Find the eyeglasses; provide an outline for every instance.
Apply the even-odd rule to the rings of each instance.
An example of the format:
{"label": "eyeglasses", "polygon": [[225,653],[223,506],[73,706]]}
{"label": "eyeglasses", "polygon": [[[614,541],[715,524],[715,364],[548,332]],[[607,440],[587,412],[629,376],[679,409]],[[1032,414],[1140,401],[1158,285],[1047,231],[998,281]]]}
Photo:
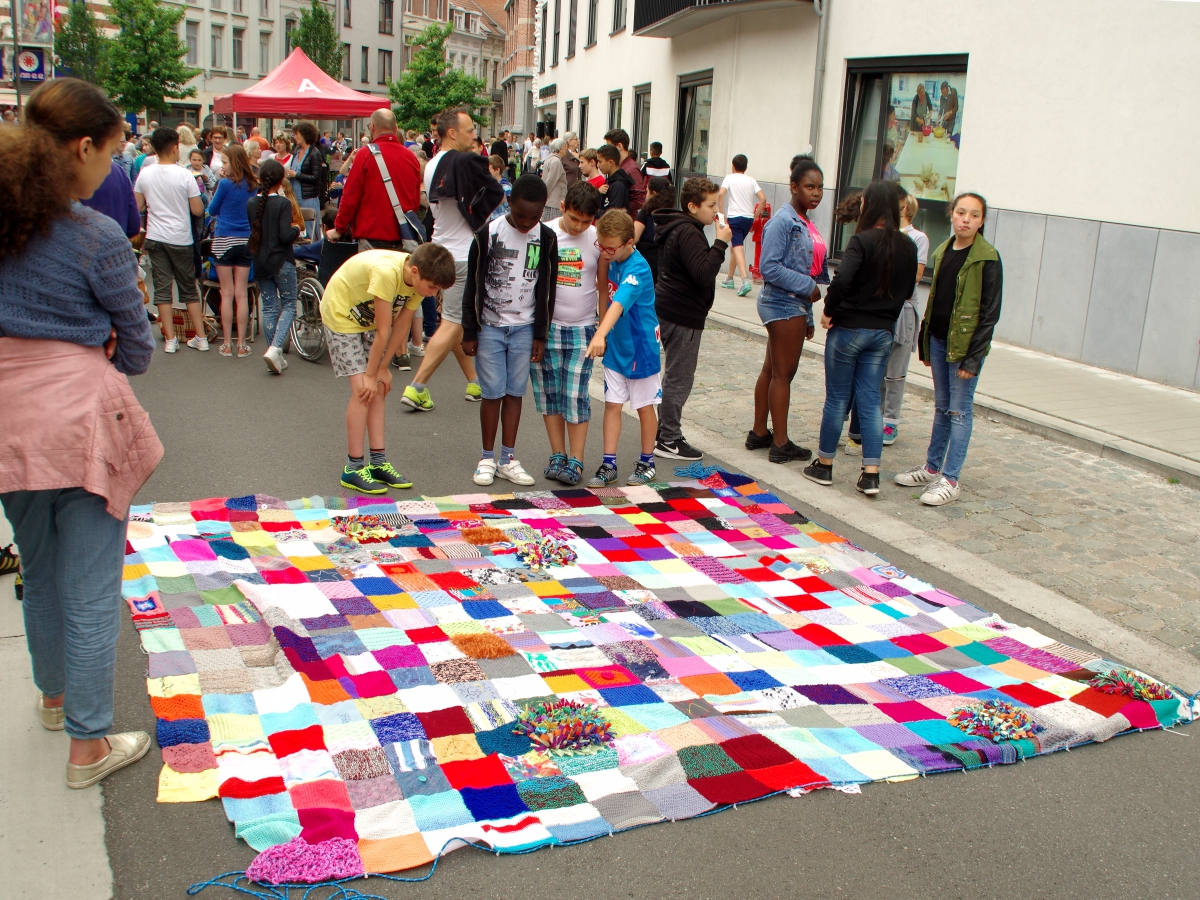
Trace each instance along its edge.
{"label": "eyeglasses", "polygon": [[602,255],[614,255],[620,251],[624,245],[617,247],[606,247],[600,244],[597,240],[594,245]]}

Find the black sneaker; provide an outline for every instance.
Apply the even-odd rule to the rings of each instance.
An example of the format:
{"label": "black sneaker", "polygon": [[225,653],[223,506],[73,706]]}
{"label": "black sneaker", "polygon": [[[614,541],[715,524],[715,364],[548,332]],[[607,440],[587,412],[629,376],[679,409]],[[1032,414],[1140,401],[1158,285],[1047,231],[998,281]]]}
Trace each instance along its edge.
{"label": "black sneaker", "polygon": [[812,457],[812,453],[809,449],[801,447],[789,440],[787,444],[782,446],[771,445],[768,456],[770,462],[782,464],[794,461],[806,461]]}
{"label": "black sneaker", "polygon": [[877,495],[880,491],[880,480],[878,472],[870,473],[862,470],[856,485],[857,490],[867,495]]}
{"label": "black sneaker", "polygon": [[13,543],[1,549],[0,550],[0,575],[4,575],[19,572],[20,568],[20,560],[18,555],[15,551]]}
{"label": "black sneaker", "polygon": [[814,460],[810,465],[804,468],[802,474],[809,480],[821,485],[828,486],[832,485],[833,481],[832,474],[833,468],[832,464],[823,464],[819,460]]}
{"label": "black sneaker", "polygon": [[392,364],[397,370],[404,371],[411,371],[411,362],[409,354],[405,353],[406,354],[400,354],[393,357]]}
{"label": "black sneaker", "polygon": [[656,441],[654,452],[655,456],[662,458],[696,461],[703,459],[703,452],[693,447],[682,438],[678,440],[669,442],[660,440]]}
{"label": "black sneaker", "polygon": [[379,465],[368,465],[367,468],[371,477],[375,481],[392,488],[404,489],[413,487],[413,482],[399,473],[389,461]]}
{"label": "black sneaker", "polygon": [[370,467],[366,466],[356,470],[345,465],[342,473],[340,482],[342,486],[363,494],[376,495],[387,493],[387,486],[375,480],[372,476]]}
{"label": "black sneaker", "polygon": [[756,450],[765,449],[773,445],[773,434],[769,429],[765,436],[760,436],[752,430],[748,432],[744,447],[749,450]]}

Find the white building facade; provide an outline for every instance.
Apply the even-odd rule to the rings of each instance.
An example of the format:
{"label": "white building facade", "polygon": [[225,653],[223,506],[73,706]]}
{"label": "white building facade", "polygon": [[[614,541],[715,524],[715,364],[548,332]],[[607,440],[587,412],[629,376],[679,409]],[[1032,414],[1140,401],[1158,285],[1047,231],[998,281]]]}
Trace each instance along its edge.
{"label": "white building facade", "polygon": [[1154,0],[1072,0],[970,4],[948,0],[821,0],[539,0],[533,97],[543,132],[579,131],[585,146],[596,146],[609,128],[624,127],[641,157],[656,140],[678,174],[723,177],[734,154],[744,153],[774,208],[787,201],[787,166],[794,155],[810,149],[825,172],[826,198],[816,220],[838,251],[849,235],[830,231],[836,199],[881,177],[898,181],[921,202],[920,226],[936,241],[948,235],[945,207],[957,191],[978,191],[991,205],[986,232],[1005,259],[1004,311],[996,335],[1007,342],[1193,389],[1200,389],[1200,287],[1187,269],[1200,255],[1197,218],[1200,184],[1188,149],[1200,145],[1200,116],[1186,111],[1200,40],[1200,4]]}

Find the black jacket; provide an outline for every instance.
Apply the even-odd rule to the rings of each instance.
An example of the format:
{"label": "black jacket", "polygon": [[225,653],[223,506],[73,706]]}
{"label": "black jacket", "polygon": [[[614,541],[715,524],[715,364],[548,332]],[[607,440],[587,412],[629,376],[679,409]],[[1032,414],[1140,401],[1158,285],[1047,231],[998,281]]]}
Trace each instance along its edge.
{"label": "black jacket", "polygon": [[[273,278],[280,270],[284,262],[295,262],[293,245],[300,235],[300,229],[293,224],[291,202],[285,196],[271,195],[266,198],[266,209],[262,210],[260,244],[254,258],[256,277]],[[252,226],[259,220],[261,195],[250,199],[247,203],[247,214]]]}
{"label": "black jacket", "polygon": [[454,200],[471,230],[476,231],[488,224],[489,215],[504,201],[504,188],[490,174],[488,159],[478,154],[451,150],[443,156],[435,171],[428,194],[429,201]]}
{"label": "black jacket", "polygon": [[706,317],[714,302],[716,278],[724,262],[727,243],[719,239],[710,246],[704,232],[704,226],[689,213],[676,209],[662,209],[654,212],[655,241],[659,249],[658,274],[655,286],[656,311],[660,319],[688,328],[703,329]]}
{"label": "black jacket", "polygon": [[[486,291],[490,244],[489,222],[478,230],[473,237],[469,252],[466,283],[463,296],[462,324],[464,333],[463,340],[477,340]],[[538,280],[534,290],[535,301],[534,340],[546,341],[555,303],[558,268],[557,235],[544,223],[539,225],[541,249],[538,271]]]}
{"label": "black jacket", "polygon": [[825,299],[824,314],[831,318],[834,326],[850,328],[892,330],[903,304],[913,294],[917,270],[917,251],[914,242],[901,232],[892,232],[893,254],[891,277],[887,288],[880,294],[878,290],[885,263],[884,232],[882,228],[873,228],[852,236],[843,254]]}
{"label": "black jacket", "polygon": [[629,211],[631,195],[634,183],[631,177],[623,169],[617,169],[613,174],[607,177],[608,190],[603,196],[602,211],[617,208]]}
{"label": "black jacket", "polygon": [[[296,179],[300,182],[301,196],[297,199],[305,199],[324,198],[327,189],[327,185],[325,176],[326,168],[323,150],[320,146],[311,146],[306,153],[300,167],[297,171]],[[293,152],[292,163],[295,159],[295,152]]]}

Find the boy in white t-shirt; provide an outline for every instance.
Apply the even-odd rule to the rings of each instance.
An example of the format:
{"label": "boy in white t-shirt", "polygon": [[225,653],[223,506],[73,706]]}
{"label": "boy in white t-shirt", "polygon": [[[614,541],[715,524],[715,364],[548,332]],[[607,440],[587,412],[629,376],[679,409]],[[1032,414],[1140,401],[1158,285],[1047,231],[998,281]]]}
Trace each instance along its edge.
{"label": "boy in white t-shirt", "polygon": [[194,349],[208,351],[197,283],[191,215],[203,215],[204,208],[199,187],[193,174],[179,166],[179,135],[174,129],[156,128],[150,138],[156,157],[155,164],[142,166],[134,188],[138,209],[148,215],[144,247],[151,263],[154,298],[165,335],[164,352],[177,353],[179,341],[175,334],[171,311],[173,281],[185,306],[196,335],[186,343]]}
{"label": "boy in white t-shirt", "polygon": [[595,334],[598,311],[597,273],[599,257],[594,219],[600,208],[601,196],[596,188],[584,180],[568,189],[562,206],[563,216],[548,224],[557,237],[558,249],[557,294],[543,359],[529,366],[537,409],[543,416],[552,452],[544,476],[570,486],[578,485],[583,475],[582,457],[585,451],[591,409],[589,388],[594,360],[587,355],[587,346]]}
{"label": "boy in white t-shirt", "polygon": [[743,281],[737,295],[743,297],[750,293],[752,286],[745,257],[744,242],[752,228],[755,220],[765,209],[765,195],[757,181],[746,173],[748,162],[746,155],[738,154],[732,160],[732,172],[723,179],[718,196],[718,210],[723,210],[732,234],[728,276],[720,285],[724,288],[733,289],[735,268]]}
{"label": "boy in white t-shirt", "polygon": [[[548,195],[545,183],[537,175],[525,174],[513,184],[508,215],[489,222],[473,235],[469,250],[465,291],[462,300],[463,353],[474,359],[482,396],[480,412],[482,454],[473,476],[476,485],[491,485],[497,475],[517,485],[531,486],[536,480],[527,474],[515,456],[515,446],[531,363],[541,363],[555,302],[558,255],[556,233],[541,222]],[[502,421],[501,454],[497,462],[494,445]]]}

